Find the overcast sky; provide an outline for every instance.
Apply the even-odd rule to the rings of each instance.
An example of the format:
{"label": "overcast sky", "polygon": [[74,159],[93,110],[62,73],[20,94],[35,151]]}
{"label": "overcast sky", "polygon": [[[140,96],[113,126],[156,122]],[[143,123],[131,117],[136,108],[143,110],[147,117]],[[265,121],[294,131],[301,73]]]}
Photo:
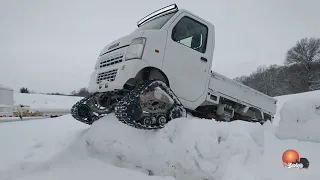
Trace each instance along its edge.
{"label": "overcast sky", "polygon": [[164,6],[175,3],[181,8],[187,9],[214,24],[216,29],[216,44],[212,69],[231,78],[243,75],[248,75],[260,65],[282,64],[286,51],[300,39],[307,36],[320,37],[319,0],[216,0],[178,0],[174,1],[166,0],[157,1],[141,0],[117,0],[113,1],[103,0],[25,0],[0,0],[0,84],[10,87],[17,91],[22,86],[41,92],[56,92],[69,93],[73,90],[88,86],[89,78],[99,53],[102,48],[111,41],[128,34],[136,28],[136,22],[146,15]]}

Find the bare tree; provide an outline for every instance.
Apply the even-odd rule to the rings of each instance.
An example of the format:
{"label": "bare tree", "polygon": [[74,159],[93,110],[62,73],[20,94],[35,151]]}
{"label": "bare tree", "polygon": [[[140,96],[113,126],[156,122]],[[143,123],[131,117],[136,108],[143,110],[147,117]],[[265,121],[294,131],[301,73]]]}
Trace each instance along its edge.
{"label": "bare tree", "polygon": [[[307,83],[304,78],[301,74],[301,64],[293,64],[295,65],[287,66],[271,65],[267,67],[265,66],[259,66],[255,72],[248,76],[242,76],[235,79],[239,82],[252,88],[257,90],[270,96],[276,96],[295,93],[305,92],[309,90]],[[313,85],[313,89],[320,88],[320,75],[314,78],[318,83]],[[318,70],[320,73],[320,63],[319,64]],[[312,68],[315,69],[314,63]]]}
{"label": "bare tree", "polygon": [[246,80],[247,76],[243,76],[245,75],[238,77],[234,78],[234,80],[240,83],[242,83]]}
{"label": "bare tree", "polygon": [[84,97],[88,96],[90,93],[89,93],[87,88],[81,88],[78,93],[79,96]]}
{"label": "bare tree", "polygon": [[76,96],[85,97],[91,94],[89,93],[87,88],[81,88],[79,91],[75,91],[75,90],[71,92],[71,96]]}
{"label": "bare tree", "polygon": [[290,64],[294,63],[301,64],[301,76],[304,77],[306,82],[309,89],[310,90],[314,90],[314,86],[312,85],[316,82],[314,82],[314,73],[312,69],[314,63],[320,61],[320,39],[318,38],[303,38],[296,43],[296,45],[291,48],[287,51],[285,60],[284,64]]}
{"label": "bare tree", "polygon": [[28,88],[23,87],[21,88],[20,89],[20,93],[29,93],[29,92]]}
{"label": "bare tree", "polygon": [[304,38],[300,40],[299,40],[294,47],[291,48],[287,51],[285,60],[285,64],[298,63],[300,63],[304,65],[307,71],[308,69],[309,71],[312,62],[316,62],[320,61],[320,39],[318,38]]}
{"label": "bare tree", "polygon": [[312,81],[311,89],[316,90],[320,90],[320,62],[316,62],[318,63],[314,63],[312,67],[313,73],[311,77]]}
{"label": "bare tree", "polygon": [[275,65],[265,66],[259,66],[256,71],[248,76],[243,76],[233,79],[241,83],[259,91],[271,96],[276,96],[295,93],[299,93],[314,90],[320,90],[320,39],[314,38],[304,38],[296,42],[294,46],[287,51],[284,63],[284,66]]}

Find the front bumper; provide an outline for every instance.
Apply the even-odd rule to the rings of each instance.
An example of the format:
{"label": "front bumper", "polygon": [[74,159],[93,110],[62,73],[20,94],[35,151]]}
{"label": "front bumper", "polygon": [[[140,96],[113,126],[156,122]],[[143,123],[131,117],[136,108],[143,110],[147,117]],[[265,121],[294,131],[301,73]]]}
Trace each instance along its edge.
{"label": "front bumper", "polygon": [[90,93],[99,92],[103,92],[112,91],[118,89],[123,89],[124,84],[131,78],[134,78],[140,70],[148,66],[148,64],[146,61],[139,59],[132,59],[132,60],[121,62],[123,63],[116,64],[95,70],[91,75],[88,90]]}

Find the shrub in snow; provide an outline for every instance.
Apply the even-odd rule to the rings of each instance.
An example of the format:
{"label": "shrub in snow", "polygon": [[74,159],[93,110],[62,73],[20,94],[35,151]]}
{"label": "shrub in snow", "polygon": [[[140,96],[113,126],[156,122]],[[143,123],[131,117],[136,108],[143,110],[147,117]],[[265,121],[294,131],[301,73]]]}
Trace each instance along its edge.
{"label": "shrub in snow", "polygon": [[295,139],[303,141],[320,142],[320,97],[315,96],[313,97],[301,97],[289,100],[282,107],[280,111],[280,121],[278,126],[276,130],[276,136],[280,139]]}
{"label": "shrub in snow", "polygon": [[136,169],[151,175],[159,175],[172,176],[179,180],[213,179],[234,178],[249,174],[249,179],[253,178],[252,168],[256,167],[260,157],[263,155],[264,136],[262,127],[258,124],[248,123],[239,121],[230,123],[225,123],[208,120],[193,118],[186,118],[176,119],[168,123],[165,128],[158,130],[146,131],[133,128],[123,124],[110,114],[96,122],[90,127],[86,135],[86,143],[91,154],[99,159],[115,165],[121,167]]}

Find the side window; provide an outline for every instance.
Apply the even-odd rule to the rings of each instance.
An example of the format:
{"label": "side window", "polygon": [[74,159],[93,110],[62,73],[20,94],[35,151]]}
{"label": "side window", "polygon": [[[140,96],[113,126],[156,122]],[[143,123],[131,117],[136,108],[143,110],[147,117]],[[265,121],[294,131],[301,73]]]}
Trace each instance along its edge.
{"label": "side window", "polygon": [[191,18],[185,16],[177,23],[173,29],[172,34],[172,39],[176,42],[184,45],[199,52],[204,53],[206,52],[207,38],[208,30],[207,26]]}

